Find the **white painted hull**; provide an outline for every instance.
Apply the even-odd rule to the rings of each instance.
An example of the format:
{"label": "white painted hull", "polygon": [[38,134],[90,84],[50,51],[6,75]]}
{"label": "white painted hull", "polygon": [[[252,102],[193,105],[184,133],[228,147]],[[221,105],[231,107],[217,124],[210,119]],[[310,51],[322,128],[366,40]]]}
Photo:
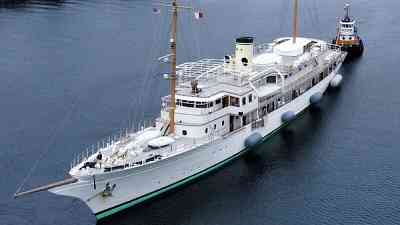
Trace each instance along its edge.
{"label": "white painted hull", "polygon": [[[247,137],[254,132],[260,133],[263,137],[267,137],[283,125],[281,119],[282,114],[288,111],[292,111],[299,114],[310,105],[309,97],[318,92],[324,93],[341,65],[339,65],[329,76],[294,100],[271,113],[265,119],[265,126],[252,131],[250,124],[244,127],[223,138],[217,139],[212,142],[181,154],[139,167],[129,169],[106,173],[96,176],[96,191],[94,188],[93,177],[81,177],[78,182],[49,190],[56,194],[69,196],[78,198],[84,201],[92,211],[100,219],[131,206],[139,203],[161,193],[176,187],[210,171],[219,167],[223,164],[241,155],[245,149],[244,142]],[[111,185],[116,184],[116,187],[111,196],[107,197],[97,196],[89,201],[87,200],[103,190],[108,181]]]}

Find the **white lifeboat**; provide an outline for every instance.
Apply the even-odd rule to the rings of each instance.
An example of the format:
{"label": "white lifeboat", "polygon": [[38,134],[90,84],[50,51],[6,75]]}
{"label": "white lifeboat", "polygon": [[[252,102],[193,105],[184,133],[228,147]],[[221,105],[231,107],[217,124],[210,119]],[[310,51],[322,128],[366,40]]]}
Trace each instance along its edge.
{"label": "white lifeboat", "polygon": [[151,149],[156,149],[165,147],[170,145],[174,143],[176,141],[173,138],[169,137],[159,137],[157,138],[152,140],[148,142],[148,147],[153,148]]}
{"label": "white lifeboat", "polygon": [[158,137],[162,135],[161,134],[158,130],[147,130],[143,132],[143,133],[136,137],[134,144],[135,145],[142,145],[146,142],[153,139]]}

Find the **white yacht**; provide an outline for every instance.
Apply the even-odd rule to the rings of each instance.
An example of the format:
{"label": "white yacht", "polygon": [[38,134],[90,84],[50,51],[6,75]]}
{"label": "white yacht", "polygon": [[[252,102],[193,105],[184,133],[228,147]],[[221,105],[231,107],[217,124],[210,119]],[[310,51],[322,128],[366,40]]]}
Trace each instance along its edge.
{"label": "white yacht", "polygon": [[162,103],[159,117],[150,126],[142,128],[135,132],[127,131],[125,135],[113,140],[95,150],[92,154],[85,153],[79,160],[75,160],[69,172],[69,179],[24,192],[16,193],[16,197],[40,191],[47,190],[58,195],[69,196],[83,200],[96,216],[100,219],[137,204],[184,184],[220,167],[228,162],[237,158],[269,137],[294,119],[309,106],[318,104],[329,86],[338,87],[343,77],[337,73],[347,55],[339,47],[318,39],[297,37],[297,19],[295,15],[293,36],[281,38],[265,44],[255,44],[253,37],[241,37],[236,39],[233,54],[216,59],[203,59],[176,65],[176,26],[179,6],[175,0],[171,4],[173,21],[171,43],[171,59],[172,71],[168,78],[171,84],[171,93],[161,99]]}

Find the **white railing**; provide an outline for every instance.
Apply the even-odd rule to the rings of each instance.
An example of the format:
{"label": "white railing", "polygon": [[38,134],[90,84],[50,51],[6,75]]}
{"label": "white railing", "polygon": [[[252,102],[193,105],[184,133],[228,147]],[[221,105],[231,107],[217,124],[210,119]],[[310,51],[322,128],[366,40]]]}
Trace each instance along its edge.
{"label": "white railing", "polygon": [[96,157],[101,150],[105,150],[111,146],[115,145],[117,143],[123,143],[128,141],[134,139],[139,132],[144,130],[150,127],[154,127],[155,122],[152,120],[147,120],[134,124],[130,124],[129,128],[121,129],[116,135],[112,135],[103,139],[95,144],[93,144],[86,148],[86,150],[74,156],[72,161],[70,165],[70,170],[83,162],[87,162],[90,157]]}
{"label": "white railing", "polygon": [[273,43],[260,43],[262,44],[257,44],[255,47],[254,53],[257,55],[260,54],[269,52],[267,53],[269,53],[273,51]]}

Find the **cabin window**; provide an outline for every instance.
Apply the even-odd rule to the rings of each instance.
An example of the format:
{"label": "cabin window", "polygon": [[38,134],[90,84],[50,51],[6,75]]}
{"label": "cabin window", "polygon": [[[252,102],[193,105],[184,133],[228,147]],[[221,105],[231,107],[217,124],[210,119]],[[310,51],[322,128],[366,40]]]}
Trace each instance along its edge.
{"label": "cabin window", "polygon": [[187,131],[185,130],[183,130],[182,133],[182,135],[186,136],[187,135]]}
{"label": "cabin window", "polygon": [[187,107],[192,107],[193,109],[194,105],[194,101],[189,101],[183,100],[182,102],[182,106]]}
{"label": "cabin window", "polygon": [[296,90],[293,90],[292,93],[292,99],[293,99],[297,98],[297,94]]}
{"label": "cabin window", "polygon": [[207,108],[207,103],[205,102],[196,102],[196,108]]}
{"label": "cabin window", "polygon": [[214,123],[214,129],[218,128],[217,127],[216,123],[215,125]]}
{"label": "cabin window", "polygon": [[276,83],[276,77],[274,76],[270,76],[266,78],[266,82],[269,83]]}
{"label": "cabin window", "polygon": [[239,98],[233,97],[231,95],[229,101],[230,99],[230,105],[233,106],[239,107]]}
{"label": "cabin window", "polygon": [[221,99],[217,99],[215,102],[215,104],[220,104],[221,103]]}
{"label": "cabin window", "polygon": [[262,109],[262,114],[264,117],[267,113],[267,108],[265,105]]}
{"label": "cabin window", "polygon": [[253,97],[251,93],[248,97],[249,99],[249,103],[251,103],[253,99]]}
{"label": "cabin window", "polygon": [[241,62],[242,61],[243,66],[247,66],[249,61],[248,60],[247,58],[242,58]]}
{"label": "cabin window", "polygon": [[242,100],[242,105],[246,105],[246,97],[243,97]]}
{"label": "cabin window", "polygon": [[208,131],[208,128],[205,128],[205,132],[207,135]]}

